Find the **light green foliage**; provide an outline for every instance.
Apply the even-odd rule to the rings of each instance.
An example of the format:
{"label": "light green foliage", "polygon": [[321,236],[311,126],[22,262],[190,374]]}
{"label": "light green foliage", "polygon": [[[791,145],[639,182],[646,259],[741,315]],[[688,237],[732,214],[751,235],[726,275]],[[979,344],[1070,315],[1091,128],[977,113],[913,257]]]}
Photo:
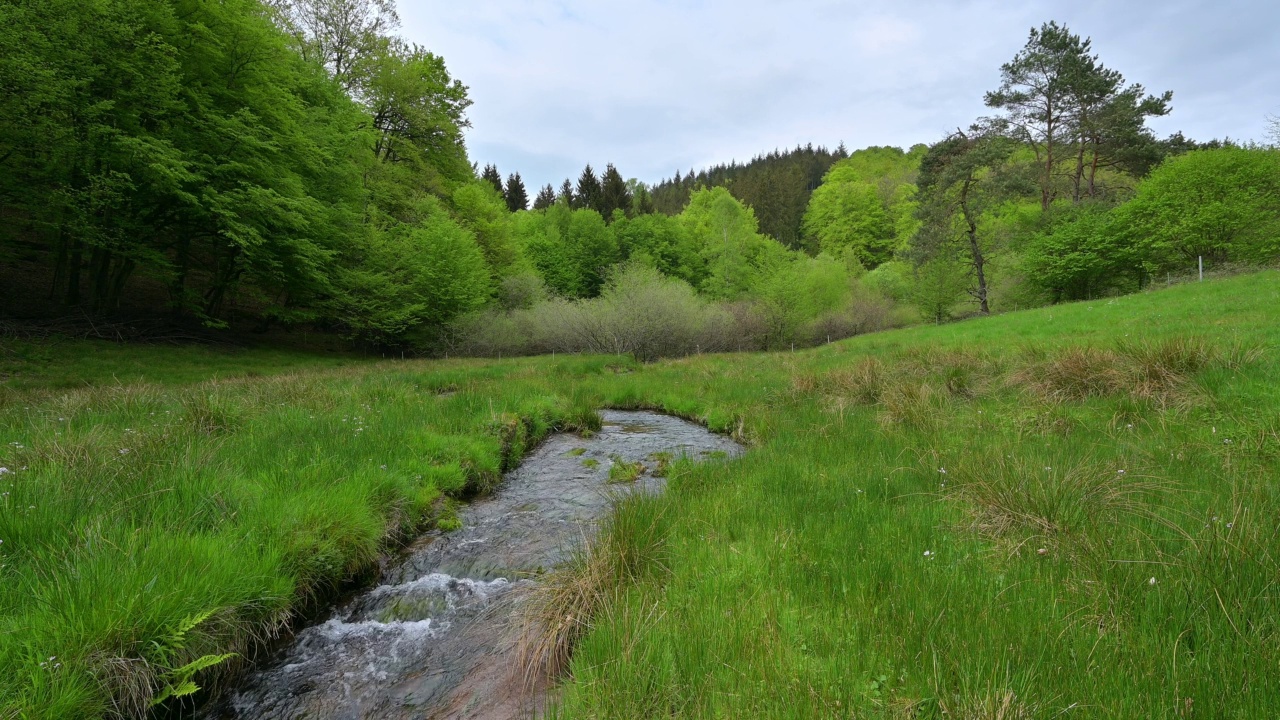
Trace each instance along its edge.
{"label": "light green foliage", "polygon": [[824,314],[835,311],[848,301],[850,293],[850,278],[845,265],[825,255],[812,258],[795,252],[791,257],[773,266],[765,273],[755,291],[768,326],[768,347],[783,347],[796,342],[804,324]]}
{"label": "light green foliage", "polygon": [[857,151],[833,165],[811,199],[803,223],[804,238],[809,249],[835,255],[848,253],[865,267],[871,269],[888,260],[914,230],[914,190],[915,175],[927,147],[919,145],[906,152],[894,147],[875,147]]}
{"label": "light green foliage", "polygon": [[1230,262],[1265,263],[1280,256],[1280,151],[1273,149],[1223,148],[1191,152],[1168,160],[1140,185],[1137,196],[1124,206],[1116,224],[1128,242],[1141,249],[1145,260],[1154,270],[1193,268],[1200,255],[1210,264]]}
{"label": "light green foliage", "polygon": [[489,269],[473,235],[453,221],[438,202],[428,198],[435,210],[416,226],[401,225],[387,232],[369,234],[354,266],[341,275],[339,281],[342,292],[337,296],[338,315],[356,337],[384,343],[406,337],[417,328],[439,328],[458,316],[477,308],[489,298],[492,291]]}
{"label": "light green foliage", "polygon": [[593,297],[598,295],[612,266],[618,261],[617,241],[599,213],[591,209],[572,209],[561,202],[543,211],[519,214],[516,219],[515,231],[526,256],[541,275],[549,289],[562,297],[571,298]]}
{"label": "light green foliage", "polygon": [[624,260],[632,260],[649,265],[670,277],[679,278],[696,286],[705,273],[703,262],[684,223],[677,218],[658,214],[645,214],[617,221],[611,226],[618,243],[620,257]]}
{"label": "light green foliage", "polygon": [[[373,334],[397,342],[425,324],[435,326],[455,312],[448,304],[404,311],[389,306],[381,283],[351,277],[409,273],[455,225],[432,201],[473,180],[461,135],[469,99],[438,57],[384,34],[394,25],[380,21],[357,28],[279,27],[308,2],[269,12],[255,0],[214,3],[188,2],[57,0],[6,5],[0,18],[0,56],[6,81],[0,89],[0,190],[6,198],[6,221],[0,229],[1,255],[25,246],[21,258],[51,276],[47,296],[61,305],[108,316],[123,307],[162,310],[224,328],[234,308],[249,309],[262,321],[343,323],[341,316],[356,319],[349,332],[367,340]],[[459,204],[469,229],[481,236],[497,275],[512,261],[501,240],[465,200]],[[385,262],[361,266],[388,244],[411,258],[393,272]],[[357,20],[351,13],[321,14],[319,24]],[[361,8],[395,16],[386,2]],[[413,300],[428,305],[453,292]],[[167,294],[168,309],[149,299]]]}
{"label": "light green foliage", "polygon": [[701,292],[715,299],[735,299],[743,296],[756,284],[761,268],[785,253],[783,247],[759,234],[753,211],[741,203],[722,187],[694,191],[688,205],[679,217],[706,266],[706,275],[700,279],[698,287]]}
{"label": "light green foliage", "polygon": [[1057,211],[1043,229],[1031,236],[1025,249],[1024,261],[1027,274],[1035,284],[1049,292],[1054,300],[1073,300],[1088,299],[1117,291],[1135,289],[1142,275],[1142,260],[1138,248],[1118,229],[1124,210],[1119,211],[1103,206],[1086,205]]}
{"label": "light green foliage", "polygon": [[489,183],[480,180],[459,185],[452,195],[452,207],[459,222],[474,234],[488,264],[495,282],[515,271],[520,256],[512,235],[512,219],[500,195],[494,191]]}
{"label": "light green foliage", "polygon": [[609,469],[609,482],[618,484],[635,482],[645,470],[645,466],[640,462],[629,462],[620,457],[615,456],[611,458],[611,463]]}

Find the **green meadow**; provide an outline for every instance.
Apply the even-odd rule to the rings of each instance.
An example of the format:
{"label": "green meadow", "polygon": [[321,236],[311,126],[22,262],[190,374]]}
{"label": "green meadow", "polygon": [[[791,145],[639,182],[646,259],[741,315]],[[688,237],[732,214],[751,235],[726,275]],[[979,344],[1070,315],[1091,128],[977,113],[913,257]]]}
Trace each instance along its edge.
{"label": "green meadow", "polygon": [[578,597],[583,608],[542,652],[559,679],[552,714],[558,717],[1249,718],[1269,716],[1280,702],[1280,275],[1271,272],[942,325],[881,332],[798,352],[708,355],[648,364],[611,356],[550,356],[510,360],[379,361],[281,351],[7,340],[0,361],[0,718],[135,717],[178,711],[230,682],[262,645],[375,569],[379,557],[428,528],[456,523],[456,504],[488,491],[548,433],[597,429],[599,408],[656,408],[702,422],[750,445],[737,460],[669,464],[667,493],[623,506],[582,558],[551,574],[546,587]]}

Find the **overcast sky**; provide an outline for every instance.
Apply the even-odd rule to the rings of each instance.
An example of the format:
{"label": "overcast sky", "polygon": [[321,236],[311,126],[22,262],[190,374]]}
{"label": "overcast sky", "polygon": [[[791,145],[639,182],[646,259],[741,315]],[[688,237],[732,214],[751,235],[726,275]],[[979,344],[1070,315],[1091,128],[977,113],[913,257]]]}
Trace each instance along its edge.
{"label": "overcast sky", "polygon": [[1266,115],[1280,113],[1280,3],[1275,0],[1078,0],[1068,3],[1039,0],[864,0],[860,2],[727,0],[605,2],[600,0],[401,0],[402,35],[444,57],[453,75],[470,88],[468,145],[473,162],[496,164],[504,175],[519,170],[533,195],[541,185],[576,177],[588,161],[599,170],[612,161],[625,176],[653,182],[674,173],[806,143],[850,148],[930,142],[984,113],[982,94],[999,84],[999,67],[1024,45],[1029,29],[1053,18],[1092,40],[1103,62],[1153,92],[1174,90],[1173,113],[1151,123],[1161,136],[1180,129],[1191,138],[1263,139]]}

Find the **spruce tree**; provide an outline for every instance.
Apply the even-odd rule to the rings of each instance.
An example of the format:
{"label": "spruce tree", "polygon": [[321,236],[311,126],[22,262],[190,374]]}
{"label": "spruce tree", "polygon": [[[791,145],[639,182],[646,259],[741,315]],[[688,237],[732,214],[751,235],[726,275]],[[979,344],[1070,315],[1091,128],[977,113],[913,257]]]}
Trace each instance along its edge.
{"label": "spruce tree", "polygon": [[552,206],[556,201],[556,193],[551,185],[547,184],[542,189],[536,198],[533,205],[533,210],[544,210]]}
{"label": "spruce tree", "polygon": [[567,177],[561,186],[557,200],[563,202],[570,207],[576,207],[576,198],[571,181]]}
{"label": "spruce tree", "polygon": [[593,168],[588,164],[584,169],[578,181],[575,196],[575,202],[573,206],[576,209],[593,209],[604,214],[602,208],[602,189],[600,181],[594,173]]}
{"label": "spruce tree", "polygon": [[501,195],[505,195],[503,183],[501,176],[496,166],[488,163],[485,167],[481,177],[496,189],[495,190]]}
{"label": "spruce tree", "polygon": [[614,165],[610,163],[606,168],[601,189],[601,198],[599,210],[607,222],[611,222],[614,211],[619,209],[629,213],[631,209],[631,193],[625,181]]}
{"label": "spruce tree", "polygon": [[508,208],[511,212],[515,212],[527,209],[528,203],[528,196],[524,185],[519,173],[509,175],[506,186],[505,193],[505,197]]}

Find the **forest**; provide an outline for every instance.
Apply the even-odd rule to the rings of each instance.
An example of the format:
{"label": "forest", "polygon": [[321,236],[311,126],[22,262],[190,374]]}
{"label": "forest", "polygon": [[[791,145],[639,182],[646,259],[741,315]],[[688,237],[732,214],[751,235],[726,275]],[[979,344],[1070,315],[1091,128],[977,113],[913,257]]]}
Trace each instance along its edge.
{"label": "forest", "polygon": [[471,163],[466,146],[468,90],[437,54],[397,36],[398,18],[392,0],[237,1],[218,4],[161,0],[10,2],[0,12],[0,297],[6,317],[33,320],[74,317],[89,322],[149,318],[204,331],[311,331],[336,335],[365,350],[492,355],[584,351],[631,352],[647,358],[711,351],[805,346],[890,327],[1125,293],[1183,277],[1203,263],[1210,271],[1272,263],[1280,252],[1280,153],[1272,146],[1154,136],[1146,121],[1172,111],[1172,92],[1151,93],[1102,62],[1087,39],[1052,21],[1032,30],[1023,49],[1000,68],[1000,84],[984,96],[990,115],[958,122],[952,134],[906,149],[797,147],[648,183],[624,176],[611,162],[530,196],[519,173]]}

